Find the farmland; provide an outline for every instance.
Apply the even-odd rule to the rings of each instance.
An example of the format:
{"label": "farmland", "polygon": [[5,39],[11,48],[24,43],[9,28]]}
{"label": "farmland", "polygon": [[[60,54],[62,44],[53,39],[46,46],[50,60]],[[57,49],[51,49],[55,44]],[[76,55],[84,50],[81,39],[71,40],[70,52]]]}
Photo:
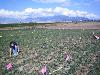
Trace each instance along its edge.
{"label": "farmland", "polygon": [[[40,71],[43,64],[45,63],[47,66],[49,75],[100,75],[100,40],[98,40],[93,37],[93,33],[95,33],[95,35],[100,35],[100,29],[74,29],[76,30],[70,29],[52,29],[44,28],[46,29],[38,28],[34,28],[32,29],[24,29],[6,30],[0,30],[0,75],[41,75]],[[17,41],[20,47],[20,52],[18,56],[17,57],[11,56],[13,57],[9,57],[9,42],[11,41],[13,40]],[[13,69],[10,71],[6,70],[5,65],[10,62],[14,63],[13,64]],[[67,53],[71,56],[71,59],[69,61],[65,61],[64,58],[64,54]]]}

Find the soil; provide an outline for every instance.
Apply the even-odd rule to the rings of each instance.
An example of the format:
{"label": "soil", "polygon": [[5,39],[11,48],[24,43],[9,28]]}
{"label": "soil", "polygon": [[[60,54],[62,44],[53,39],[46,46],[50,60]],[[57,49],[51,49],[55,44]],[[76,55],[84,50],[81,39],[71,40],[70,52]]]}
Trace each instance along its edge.
{"label": "soil", "polygon": [[47,26],[41,26],[37,27],[40,28],[53,29],[100,29],[100,23],[92,23],[94,24],[90,23],[81,23],[75,24],[69,23],[71,24],[61,23],[56,23],[56,24],[49,26],[51,25]]}
{"label": "soil", "polygon": [[[40,26],[36,26],[36,28],[50,29],[100,29],[100,23],[76,23],[78,24],[72,23],[55,23],[53,24],[46,24],[42,26],[38,25]],[[23,27],[19,28],[21,27],[10,27],[0,28],[0,30],[9,30],[22,29],[32,29],[32,26],[27,26]]]}

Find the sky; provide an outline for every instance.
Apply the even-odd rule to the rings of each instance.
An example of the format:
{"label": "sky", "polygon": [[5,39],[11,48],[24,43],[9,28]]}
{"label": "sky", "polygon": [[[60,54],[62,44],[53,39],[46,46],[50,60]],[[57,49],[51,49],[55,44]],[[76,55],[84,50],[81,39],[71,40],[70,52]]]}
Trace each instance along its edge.
{"label": "sky", "polygon": [[82,17],[93,18],[100,19],[100,0],[0,0],[0,17],[15,18],[20,18],[24,19],[29,17],[48,16],[60,15],[73,16],[78,16]]}

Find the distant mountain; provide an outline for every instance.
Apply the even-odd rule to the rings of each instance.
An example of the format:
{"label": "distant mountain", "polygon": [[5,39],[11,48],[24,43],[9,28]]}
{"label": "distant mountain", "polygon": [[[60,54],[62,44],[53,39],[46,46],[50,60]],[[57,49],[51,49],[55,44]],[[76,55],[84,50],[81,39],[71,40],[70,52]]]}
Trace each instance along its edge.
{"label": "distant mountain", "polygon": [[8,18],[1,17],[0,19],[0,23],[14,23],[25,22],[23,23],[28,22],[62,22],[75,21],[79,21],[90,20],[90,19],[83,17],[71,17],[63,15],[57,15],[53,16],[41,17],[32,17],[24,19]]}
{"label": "distant mountain", "polygon": [[61,15],[57,15],[55,16],[50,16],[44,17],[30,18],[25,19],[26,21],[31,22],[61,22],[74,21],[79,21],[90,20],[90,19],[83,17],[72,17]]}

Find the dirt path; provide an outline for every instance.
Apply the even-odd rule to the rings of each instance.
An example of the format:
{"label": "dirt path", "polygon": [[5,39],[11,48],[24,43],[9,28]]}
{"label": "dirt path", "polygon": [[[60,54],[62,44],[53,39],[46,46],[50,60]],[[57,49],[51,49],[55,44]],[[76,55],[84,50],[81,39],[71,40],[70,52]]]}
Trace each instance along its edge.
{"label": "dirt path", "polygon": [[27,26],[23,27],[10,27],[0,28],[0,30],[11,30],[22,29],[28,29],[29,28],[30,29],[34,26]]}
{"label": "dirt path", "polygon": [[[78,24],[70,23],[66,24],[68,23],[55,23],[53,24],[46,24],[42,26],[36,26],[36,28],[40,28],[49,29],[100,29],[100,23],[76,23]],[[34,27],[32,26],[26,26],[24,27],[10,27],[0,28],[0,30],[9,30],[22,29],[32,29]]]}
{"label": "dirt path", "polygon": [[48,26],[41,26],[37,28],[41,28],[52,29],[100,29],[100,23],[92,23],[94,24],[84,23],[74,24],[70,23],[72,24],[62,23],[58,23],[57,25],[57,23],[54,25],[49,26],[51,25]]}

